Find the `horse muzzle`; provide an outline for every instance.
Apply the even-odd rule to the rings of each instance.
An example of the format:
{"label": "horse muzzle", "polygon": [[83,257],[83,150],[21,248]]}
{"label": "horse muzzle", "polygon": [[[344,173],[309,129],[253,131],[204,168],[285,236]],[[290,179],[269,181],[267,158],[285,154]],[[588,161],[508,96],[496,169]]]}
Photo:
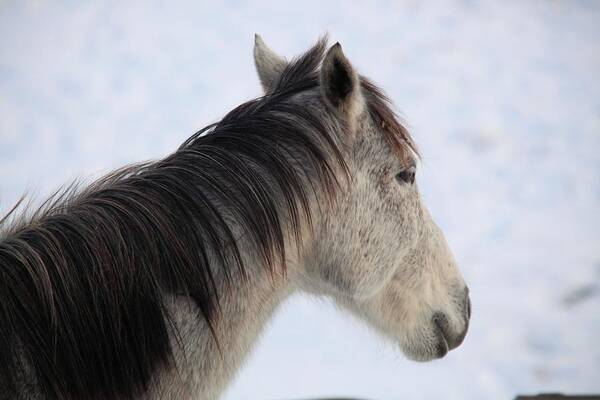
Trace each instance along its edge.
{"label": "horse muzzle", "polygon": [[437,341],[437,354],[439,358],[444,357],[449,351],[454,349],[461,345],[465,338],[468,330],[471,313],[471,303],[468,288],[465,288],[464,294],[461,306],[461,311],[463,322],[462,330],[457,331],[452,325],[447,315],[441,312],[435,313],[432,319],[433,328],[436,333]]}

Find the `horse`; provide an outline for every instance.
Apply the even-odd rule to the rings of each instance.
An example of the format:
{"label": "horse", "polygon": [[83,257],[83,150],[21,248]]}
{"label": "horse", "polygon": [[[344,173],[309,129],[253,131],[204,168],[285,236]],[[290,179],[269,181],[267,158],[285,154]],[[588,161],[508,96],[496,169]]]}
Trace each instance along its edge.
{"label": "horse", "polygon": [[296,292],[328,297],[393,341],[407,357],[420,362],[440,358],[461,344],[467,332],[471,311],[468,289],[444,237],[420,198],[415,174],[420,155],[407,129],[399,122],[390,100],[373,82],[356,71],[338,43],[330,47],[325,36],[305,53],[289,61],[273,52],[257,34],[254,47],[254,62],[264,94],[229,111],[223,119],[193,134],[176,151],[159,160],[124,167],[84,187],[72,186],[58,191],[35,210],[12,211],[3,219],[0,240],[0,391],[3,398],[50,399],[218,399],[245,360],[262,330],[282,302]]}

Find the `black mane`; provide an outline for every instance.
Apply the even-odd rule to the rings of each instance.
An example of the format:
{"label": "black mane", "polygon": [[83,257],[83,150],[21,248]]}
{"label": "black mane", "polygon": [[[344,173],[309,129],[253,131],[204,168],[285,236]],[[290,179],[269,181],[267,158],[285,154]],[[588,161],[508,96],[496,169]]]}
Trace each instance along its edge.
{"label": "black mane", "polygon": [[[338,185],[334,171],[345,163],[336,138],[337,124],[308,108],[295,106],[291,97],[319,86],[318,71],[327,44],[323,40],[287,67],[273,92],[239,106],[217,123],[206,127],[187,140],[177,151],[162,160],[122,168],[82,191],[66,190],[53,197],[28,220],[6,228],[0,242],[0,387],[10,397],[17,392],[17,383],[24,374],[31,374],[48,398],[130,398],[146,389],[156,368],[170,365],[169,324],[162,299],[167,292],[191,297],[210,327],[218,314],[219,291],[214,281],[217,273],[233,285],[243,284],[246,271],[232,222],[242,229],[253,250],[271,272],[285,268],[284,228],[297,234],[300,223],[311,218],[308,207],[309,190],[333,195]],[[411,141],[376,87],[363,78],[362,83],[372,117],[386,127],[391,144],[412,146]]]}

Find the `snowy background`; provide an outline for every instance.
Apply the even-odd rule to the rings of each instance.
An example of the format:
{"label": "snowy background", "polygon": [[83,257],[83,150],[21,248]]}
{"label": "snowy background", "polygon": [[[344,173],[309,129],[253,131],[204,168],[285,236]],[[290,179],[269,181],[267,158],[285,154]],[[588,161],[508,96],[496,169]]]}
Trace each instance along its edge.
{"label": "snowy background", "polygon": [[41,200],[56,187],[76,177],[92,177],[126,163],[159,157],[173,151],[186,137],[260,91],[252,62],[253,33],[259,32],[272,47],[287,57],[300,53],[326,31],[341,44],[359,71],[380,83],[392,97],[411,128],[424,156],[418,177],[426,202],[447,236],[471,290],[474,309],[471,328],[464,345],[441,360],[421,365],[405,360],[395,348],[355,320],[338,312],[329,301],[298,296],[283,305],[225,399],[295,399],[303,397],[345,395],[376,399],[512,399],[515,394],[545,391],[600,392],[600,55],[600,1],[439,2],[401,1],[364,2],[303,0],[288,4],[278,1],[183,2],[38,2],[0,0],[0,215],[26,191]]}

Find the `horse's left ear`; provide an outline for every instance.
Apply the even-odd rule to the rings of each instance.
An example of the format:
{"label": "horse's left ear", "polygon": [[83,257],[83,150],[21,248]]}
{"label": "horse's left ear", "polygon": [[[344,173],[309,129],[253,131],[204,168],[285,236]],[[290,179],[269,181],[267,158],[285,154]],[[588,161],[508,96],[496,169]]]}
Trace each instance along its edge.
{"label": "horse's left ear", "polygon": [[345,56],[339,43],[337,43],[330,48],[325,57],[322,65],[320,74],[321,86],[325,98],[332,108],[338,111],[348,119],[353,120],[362,109],[364,101],[362,96],[359,77],[349,61]]}
{"label": "horse's left ear", "polygon": [[287,61],[278,55],[267,46],[260,35],[255,34],[254,56],[255,66],[262,86],[265,92],[267,92],[274,88],[282,73],[287,65]]}

